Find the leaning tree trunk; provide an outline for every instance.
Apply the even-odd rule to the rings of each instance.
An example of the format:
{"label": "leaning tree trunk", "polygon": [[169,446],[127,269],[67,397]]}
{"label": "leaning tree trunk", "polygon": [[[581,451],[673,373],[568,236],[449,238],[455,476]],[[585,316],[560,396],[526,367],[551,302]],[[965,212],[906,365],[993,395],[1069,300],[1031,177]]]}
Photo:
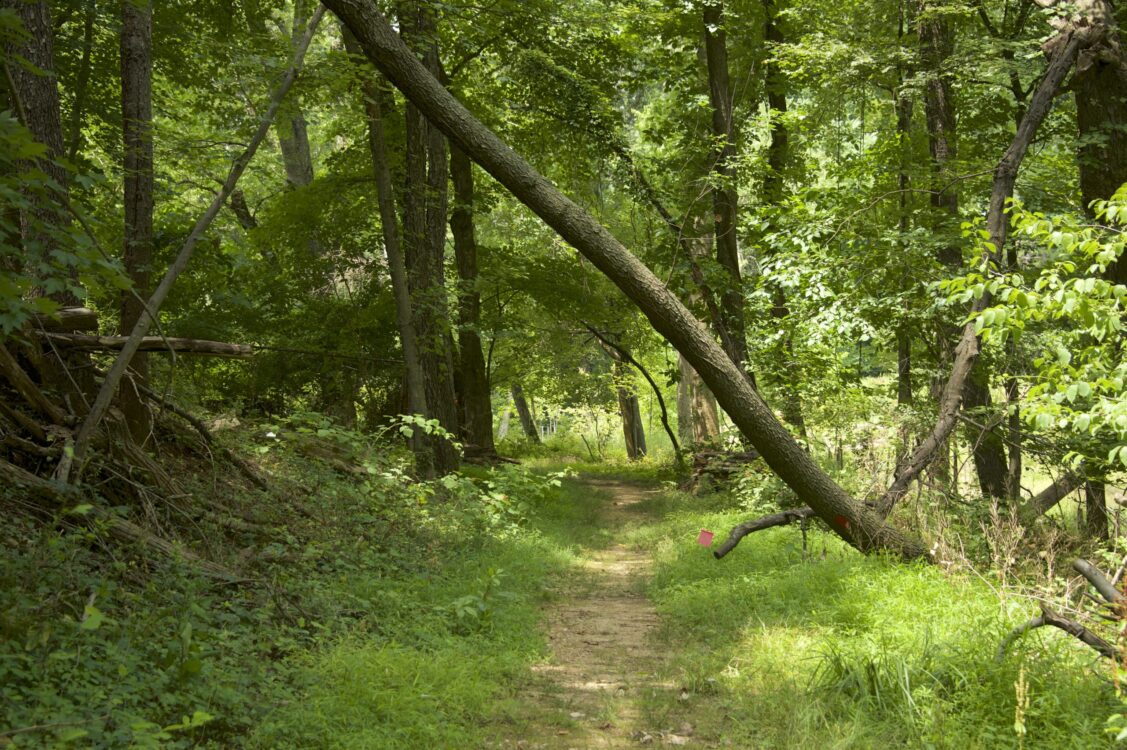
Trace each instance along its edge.
{"label": "leaning tree trunk", "polygon": [[479,333],[481,300],[477,287],[477,249],[473,213],[474,192],[473,167],[469,158],[455,146],[451,146],[450,168],[455,194],[455,204],[451,212],[450,223],[459,278],[458,305],[458,338],[459,364],[457,381],[462,431],[465,441],[487,454],[495,454],[491,392]]}
{"label": "leaning tree trunk", "polygon": [[325,0],[325,5],[337,14],[359,39],[368,57],[406,96],[471,157],[613,281],[642,310],[657,331],[682,352],[712,390],[721,404],[769,465],[836,533],[861,550],[885,549],[908,558],[927,556],[926,546],[885,523],[877,514],[849,495],[826,474],[780,424],[741,371],[720,348],[706,329],[654,274],[593,217],[561,193],[460,105],[402,42],[371,0]]}
{"label": "leaning tree trunk", "polygon": [[[124,196],[124,265],[134,287],[122,295],[119,328],[121,335],[128,335],[144,312],[144,301],[151,292],[151,270],[153,239],[153,199],[152,64],[152,3],[124,2],[122,8],[121,54]],[[119,394],[119,402],[131,435],[136,442],[144,444],[151,432],[151,415],[140,389],[148,385],[149,366],[147,353],[137,352],[131,365],[132,377],[125,380]]]}
{"label": "leaning tree trunk", "polygon": [[515,382],[511,387],[511,391],[514,407],[516,409],[523,432],[528,439],[534,443],[539,444],[541,441],[539,431],[534,419],[532,412],[524,396],[522,387]]}

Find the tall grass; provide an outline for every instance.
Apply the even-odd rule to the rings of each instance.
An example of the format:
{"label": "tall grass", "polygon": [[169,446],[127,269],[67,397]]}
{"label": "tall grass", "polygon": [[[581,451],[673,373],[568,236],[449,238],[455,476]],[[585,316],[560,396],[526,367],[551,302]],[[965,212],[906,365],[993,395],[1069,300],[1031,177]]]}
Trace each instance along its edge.
{"label": "tall grass", "polygon": [[635,541],[656,551],[657,563],[650,593],[665,621],[664,637],[679,649],[670,666],[671,676],[692,689],[691,707],[654,706],[652,710],[694,721],[700,738],[754,748],[893,747],[948,748],[1096,748],[1110,745],[1102,727],[1116,705],[1114,692],[1093,657],[1080,645],[1056,632],[1038,631],[1020,642],[1003,662],[993,660],[998,642],[1011,627],[1031,614],[1021,601],[1003,601],[980,579],[964,574],[948,574],[936,567],[860,556],[826,533],[811,531],[805,552],[798,528],[780,528],[752,535],[721,562],[693,542],[701,525],[723,534],[744,516],[722,509],[732,501],[718,496],[697,498],[673,493],[653,501],[653,512],[665,515],[663,522],[635,532]]}

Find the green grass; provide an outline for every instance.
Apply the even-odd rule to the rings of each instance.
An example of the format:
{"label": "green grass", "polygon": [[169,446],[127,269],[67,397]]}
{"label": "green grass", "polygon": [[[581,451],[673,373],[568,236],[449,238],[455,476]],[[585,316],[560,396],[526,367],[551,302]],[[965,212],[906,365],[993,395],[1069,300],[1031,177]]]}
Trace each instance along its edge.
{"label": "green grass", "polygon": [[[281,706],[263,721],[249,743],[251,747],[386,748],[481,747],[527,717],[518,695],[530,676],[529,665],[543,658],[547,650],[538,626],[541,606],[548,596],[545,579],[574,565],[577,546],[598,543],[598,531],[591,520],[600,495],[569,481],[538,505],[531,526],[502,539],[445,540],[456,547],[438,550],[443,558],[421,575],[395,580],[357,576],[340,583],[340,596],[369,603],[370,620],[332,643],[306,655],[301,666],[302,691],[294,704]],[[481,613],[460,619],[453,606],[463,600]]]}
{"label": "green grass", "polygon": [[[1093,748],[1110,746],[1102,726],[1116,706],[1115,694],[1084,647],[1061,634],[1042,630],[1025,637],[1000,664],[994,661],[996,646],[1010,627],[1032,615],[1029,605],[1000,601],[987,585],[974,578],[946,574],[937,567],[861,556],[827,534],[811,530],[805,554],[797,527],[770,530],[750,536],[721,562],[693,542],[702,525],[722,535],[745,515],[722,509],[732,501],[720,496],[696,498],[671,492],[651,501],[651,511],[665,519],[635,532],[634,541],[655,551],[657,562],[650,592],[664,620],[664,638],[676,648],[670,675],[690,690],[689,700],[658,696],[648,708],[655,720],[671,727],[688,720],[702,739],[755,748]],[[1027,685],[1023,741],[1015,729],[1018,678]]]}

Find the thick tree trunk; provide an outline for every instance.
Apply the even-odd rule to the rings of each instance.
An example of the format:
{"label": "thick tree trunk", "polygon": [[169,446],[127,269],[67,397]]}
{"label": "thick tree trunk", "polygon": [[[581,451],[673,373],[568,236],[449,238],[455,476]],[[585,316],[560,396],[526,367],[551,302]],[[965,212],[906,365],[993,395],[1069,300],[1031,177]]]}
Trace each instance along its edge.
{"label": "thick tree trunk", "polygon": [[[444,261],[447,214],[447,167],[445,138],[439,130],[429,123],[415,104],[408,102],[406,109],[406,180],[403,216],[405,258],[429,413],[445,430],[456,435],[459,431],[456,401],[450,318],[446,296]],[[434,10],[424,3],[410,2],[400,22],[404,36],[422,56],[430,76],[440,77]],[[436,439],[433,444],[436,470],[442,475],[458,467],[458,453],[448,440]]]}
{"label": "thick tree trunk", "polygon": [[[384,129],[380,91],[373,77],[375,72],[363,71],[361,82],[361,88],[368,127],[368,138],[375,179],[385,253],[396,310],[396,318],[405,364],[407,411],[413,415],[429,415],[423,372],[419,353],[407,274],[399,230],[396,202]],[[434,476],[434,459],[427,436],[416,430],[410,440],[416,463],[416,472],[420,477],[429,478]],[[362,57],[363,53],[355,38],[347,28],[342,28],[346,51],[357,57]]]}
{"label": "thick tree trunk", "polygon": [[491,392],[478,328],[480,324],[480,296],[476,288],[477,276],[477,250],[473,214],[474,192],[473,168],[471,160],[456,146],[451,146],[450,168],[455,194],[455,204],[451,210],[450,223],[459,278],[458,303],[458,341],[459,363],[457,383],[459,387],[458,399],[461,415],[462,434],[466,443],[477,446],[486,453],[494,453],[492,403]]}
{"label": "thick tree trunk", "polygon": [[708,385],[731,418],[764,457],[765,461],[836,533],[862,550],[886,549],[907,558],[926,556],[924,545],[885,523],[878,515],[847,494],[826,475],[780,423],[752,387],[745,375],[715,342],[709,332],[646,266],[621,245],[615,237],[580,207],[569,200],[458,103],[403,44],[371,0],[325,0],[327,4],[357,36],[370,60],[461,148],[602,271],[643,311],[657,331],[682,352]]}
{"label": "thick tree trunk", "polygon": [[730,87],[722,0],[711,0],[703,8],[704,44],[709,86],[709,96],[712,112],[712,135],[717,145],[713,158],[713,173],[716,184],[712,188],[716,260],[728,273],[727,284],[721,295],[722,315],[729,338],[730,356],[737,366],[747,369],[746,331],[739,247],[737,232],[738,198],[735,165],[736,154],[733,119],[733,100]]}
{"label": "thick tree trunk", "polygon": [[[42,1],[4,0],[2,7],[12,10],[22,23],[29,37],[18,44],[10,45],[7,51],[10,60],[24,58],[33,68],[19,64],[7,64],[6,70],[11,79],[13,97],[17,115],[36,140],[47,147],[46,157],[35,162],[60,188],[63,201],[68,199],[68,173],[60,162],[65,156],[54,51],[53,30],[49,3]],[[50,255],[55,243],[49,233],[33,226],[32,216],[25,213],[21,217],[21,234],[25,243],[45,258]],[[59,202],[35,198],[34,219],[46,226],[63,226],[71,221],[64,208]],[[66,291],[50,294],[51,298],[63,306],[76,306],[80,302],[72,292]]]}
{"label": "thick tree trunk", "polygon": [[[143,301],[150,295],[153,236],[153,207],[152,58],[152,8],[149,2],[129,2],[122,3],[121,58],[124,195],[124,265],[134,288],[122,294],[119,331],[126,337],[144,313]],[[131,435],[136,442],[144,444],[151,432],[151,417],[146,400],[142,398],[140,387],[148,385],[149,366],[146,353],[138,352],[131,365],[132,377],[125,380],[119,394],[119,402]]]}
{"label": "thick tree trunk", "polygon": [[679,353],[678,360],[680,375],[678,383],[678,410],[679,432],[683,444],[698,446],[715,442],[719,437],[720,430],[718,410],[715,398],[684,356]]}
{"label": "thick tree trunk", "polygon": [[541,442],[540,435],[531,410],[524,396],[522,387],[515,382],[511,387],[511,391],[514,407],[516,409],[524,435],[533,443],[538,444]]}
{"label": "thick tree trunk", "polygon": [[[1127,132],[1123,126],[1127,121],[1127,63],[1121,49],[1122,35],[1115,21],[1115,11],[1108,0],[1085,0],[1081,5],[1085,6],[1095,25],[1094,33],[1100,37],[1099,47],[1079,59],[1073,80],[1077,110],[1079,181],[1084,205],[1087,210],[1092,201],[1109,199],[1127,179]],[[1127,255],[1108,268],[1107,279],[1117,284],[1127,284]]]}

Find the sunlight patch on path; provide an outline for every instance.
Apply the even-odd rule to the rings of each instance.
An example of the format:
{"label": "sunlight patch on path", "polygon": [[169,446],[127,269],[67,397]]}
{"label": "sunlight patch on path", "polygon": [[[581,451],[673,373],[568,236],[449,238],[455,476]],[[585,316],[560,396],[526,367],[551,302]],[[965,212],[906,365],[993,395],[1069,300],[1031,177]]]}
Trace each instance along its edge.
{"label": "sunlight patch on path", "polygon": [[[636,747],[644,745],[692,745],[691,727],[683,727],[680,734],[667,728],[647,726],[645,704],[659,694],[677,690],[677,686],[660,678],[665,657],[654,639],[661,620],[643,591],[653,563],[649,555],[619,543],[604,549],[585,551],[579,582],[568,581],[559,601],[545,610],[544,625],[551,650],[550,660],[532,669],[537,678],[533,691],[524,697],[543,715],[524,729],[521,737],[506,740],[500,747],[539,750]],[[646,520],[633,508],[648,492],[637,486],[618,482],[590,481],[586,484],[612,495],[600,511],[599,524],[615,533]]]}

